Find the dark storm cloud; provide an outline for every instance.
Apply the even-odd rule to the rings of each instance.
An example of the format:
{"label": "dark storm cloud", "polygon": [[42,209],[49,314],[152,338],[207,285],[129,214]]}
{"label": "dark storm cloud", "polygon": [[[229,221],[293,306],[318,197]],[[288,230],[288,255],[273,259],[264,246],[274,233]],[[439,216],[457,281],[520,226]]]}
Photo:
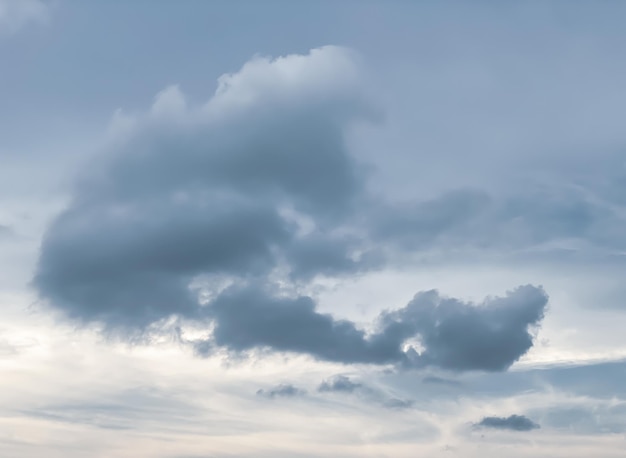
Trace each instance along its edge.
{"label": "dark storm cloud", "polygon": [[485,417],[479,422],[475,426],[479,427],[515,431],[528,431],[540,428],[540,426],[528,418],[522,415],[512,415],[508,417]]}
{"label": "dark storm cloud", "polygon": [[[338,320],[327,314],[316,312],[316,303],[308,296],[291,297],[279,296],[261,286],[249,285],[229,287],[206,306],[203,311],[214,321],[213,343],[205,346],[211,351],[216,347],[225,347],[232,351],[241,352],[257,348],[309,354],[317,359],[345,363],[384,364],[397,364],[412,367],[434,366],[457,371],[474,370],[501,371],[506,369],[530,349],[533,344],[531,328],[539,324],[548,299],[542,289],[531,286],[522,286],[503,297],[489,298],[479,305],[462,302],[456,299],[442,297],[435,291],[420,293],[404,308],[380,314],[377,332],[368,334],[349,320]],[[421,353],[411,347],[404,349],[405,341],[417,337],[424,349]],[[199,343],[198,349],[206,343]]]}
{"label": "dark storm cloud", "polygon": [[307,393],[306,392],[290,384],[281,384],[273,388],[266,390],[260,389],[255,393],[259,396],[265,397],[273,399],[279,397],[292,397],[301,396]]}

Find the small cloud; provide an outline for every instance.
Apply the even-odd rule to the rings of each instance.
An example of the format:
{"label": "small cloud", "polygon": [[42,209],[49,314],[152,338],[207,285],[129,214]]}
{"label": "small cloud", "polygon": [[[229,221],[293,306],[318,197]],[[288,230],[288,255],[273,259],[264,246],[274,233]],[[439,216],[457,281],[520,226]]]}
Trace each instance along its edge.
{"label": "small cloud", "polygon": [[353,382],[347,377],[342,375],[338,375],[331,379],[326,381],[322,382],[318,388],[318,392],[342,392],[351,393],[363,386],[362,384]]}
{"label": "small cloud", "polygon": [[498,417],[494,416],[490,417],[485,417],[478,423],[474,425],[477,427],[516,431],[529,431],[535,429],[539,429],[541,425],[539,425],[523,415],[512,415],[508,417]]}
{"label": "small cloud", "polygon": [[290,384],[281,384],[269,390],[260,389],[255,393],[260,396],[272,399],[279,397],[291,397],[302,396],[306,394],[306,391],[300,389]]}

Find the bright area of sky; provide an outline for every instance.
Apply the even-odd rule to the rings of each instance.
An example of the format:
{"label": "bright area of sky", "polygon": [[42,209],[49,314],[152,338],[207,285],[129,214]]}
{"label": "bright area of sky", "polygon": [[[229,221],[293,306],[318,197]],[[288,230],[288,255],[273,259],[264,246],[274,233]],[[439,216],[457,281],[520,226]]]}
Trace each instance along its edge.
{"label": "bright area of sky", "polygon": [[375,457],[454,456],[619,457],[626,447],[626,282],[626,128],[626,4],[615,2],[289,2],[0,0],[0,424],[1,457]]}

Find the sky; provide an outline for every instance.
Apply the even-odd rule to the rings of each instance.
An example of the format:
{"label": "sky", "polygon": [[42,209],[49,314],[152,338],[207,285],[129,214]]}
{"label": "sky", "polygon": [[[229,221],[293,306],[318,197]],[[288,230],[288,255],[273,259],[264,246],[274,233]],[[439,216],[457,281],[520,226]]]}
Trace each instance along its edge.
{"label": "sky", "polygon": [[619,457],[626,446],[626,289],[622,278],[626,268],[626,60],[626,3],[601,2],[215,1],[0,0],[0,455],[4,457],[384,457],[451,456]]}

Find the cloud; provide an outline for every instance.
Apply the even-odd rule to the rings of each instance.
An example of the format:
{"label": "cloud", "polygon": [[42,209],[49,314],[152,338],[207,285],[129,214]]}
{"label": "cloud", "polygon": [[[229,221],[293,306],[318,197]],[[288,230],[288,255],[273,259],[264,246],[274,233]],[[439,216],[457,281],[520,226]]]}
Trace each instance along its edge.
{"label": "cloud", "polygon": [[[318,359],[343,363],[396,364],[411,367],[434,366],[457,371],[474,370],[497,371],[505,370],[531,348],[533,340],[529,327],[539,325],[548,299],[542,289],[528,285],[510,292],[504,297],[487,298],[480,306],[441,296],[435,291],[421,292],[405,307],[395,311],[382,313],[378,320],[378,331],[368,334],[350,320],[336,320],[330,315],[317,312],[314,300],[307,296],[289,297],[276,295],[261,285],[231,286],[205,306],[204,310],[214,323],[213,338],[216,346],[239,352],[260,348],[283,352],[307,353]],[[404,350],[404,345],[410,338],[417,338],[424,349],[420,352],[413,345]],[[198,343],[210,350],[215,346]]]}
{"label": "cloud", "polygon": [[394,262],[386,257],[385,246],[401,245],[410,237],[419,237],[416,247],[426,247],[442,235],[465,229],[490,201],[483,193],[453,192],[435,200],[405,208],[387,204],[368,193],[364,170],[347,148],[346,135],[353,123],[374,119],[375,110],[363,90],[359,60],[351,50],[330,46],[302,54],[270,59],[257,56],[238,72],[220,77],[215,95],[201,107],[190,107],[178,86],[171,86],[158,94],[148,115],[133,118],[124,134],[79,175],[69,206],[52,222],[44,237],[33,283],[41,298],[71,319],[83,324],[98,323],[113,332],[141,332],[171,317],[213,329],[210,338],[195,342],[196,351],[203,355],[221,348],[240,353],[256,349],[301,353],[326,361],[412,367],[434,366],[452,370],[504,371],[532,347],[532,328],[541,322],[548,298],[541,288],[525,286],[476,306],[432,291],[418,293],[406,307],[381,314],[370,330],[318,311],[314,298],[293,292],[316,276],[352,275]]}
{"label": "cloud", "polygon": [[[188,111],[178,88],[170,87],[157,96],[151,114],[133,124],[132,132],[80,175],[71,205],[52,223],[44,239],[34,283],[41,296],[76,320],[84,322],[101,322],[111,327],[143,327],[174,314],[196,319],[200,307],[187,286],[200,275],[224,275],[239,278],[267,276],[286,262],[301,276],[314,269],[317,274],[337,271],[337,263],[350,263],[351,239],[334,234],[354,210],[363,188],[361,173],[346,149],[343,132],[352,121],[369,116],[364,98],[358,88],[357,65],[351,52],[337,46],[312,50],[308,56],[289,56],[273,60],[257,57],[239,72],[222,78],[215,96],[202,108]],[[312,233],[300,230],[304,219],[313,220],[315,227]],[[319,247],[328,247],[321,256]]]}
{"label": "cloud", "polygon": [[485,428],[518,431],[528,431],[540,428],[540,426],[528,418],[522,415],[512,415],[508,417],[485,417],[474,426]]}
{"label": "cloud", "polygon": [[338,375],[330,379],[323,381],[318,388],[318,392],[323,393],[355,394],[369,403],[375,403],[390,409],[404,409],[412,407],[415,401],[405,399],[401,399],[390,395],[384,391],[367,385],[362,383],[353,382],[349,377],[342,375]]}
{"label": "cloud", "polygon": [[353,382],[350,378],[342,375],[338,375],[331,379],[323,381],[318,388],[318,392],[344,392],[351,393],[358,389],[362,387],[362,384]]}
{"label": "cloud", "polygon": [[418,355],[414,350],[407,353],[413,364],[420,365],[434,365],[445,369],[458,370],[467,370],[478,369],[490,371],[504,370],[529,350],[533,344],[533,338],[528,327],[537,326],[543,318],[548,298],[542,289],[526,284],[509,293],[504,297],[487,298],[479,307],[451,298],[443,298],[435,291],[418,293],[410,303],[403,309],[383,315],[383,319],[388,329],[393,329],[395,333],[419,334],[424,351]]}
{"label": "cloud", "polygon": [[216,344],[235,351],[243,351],[259,348],[268,348],[275,351],[305,353],[322,360],[349,363],[385,364],[401,361],[403,357],[398,341],[394,342],[394,337],[368,338],[364,330],[358,328],[353,322],[346,320],[336,320],[330,315],[317,312],[314,300],[306,295],[293,298],[277,296],[259,286],[233,287],[226,290],[206,307],[207,312],[215,321],[214,337]]}
{"label": "cloud", "polygon": [[48,16],[48,6],[43,0],[0,0],[0,32],[14,33],[26,25],[31,22],[44,22]]}
{"label": "cloud", "polygon": [[290,384],[281,384],[277,386],[268,390],[260,389],[255,393],[259,396],[265,397],[273,399],[279,397],[293,397],[305,395],[306,391],[300,389]]}

